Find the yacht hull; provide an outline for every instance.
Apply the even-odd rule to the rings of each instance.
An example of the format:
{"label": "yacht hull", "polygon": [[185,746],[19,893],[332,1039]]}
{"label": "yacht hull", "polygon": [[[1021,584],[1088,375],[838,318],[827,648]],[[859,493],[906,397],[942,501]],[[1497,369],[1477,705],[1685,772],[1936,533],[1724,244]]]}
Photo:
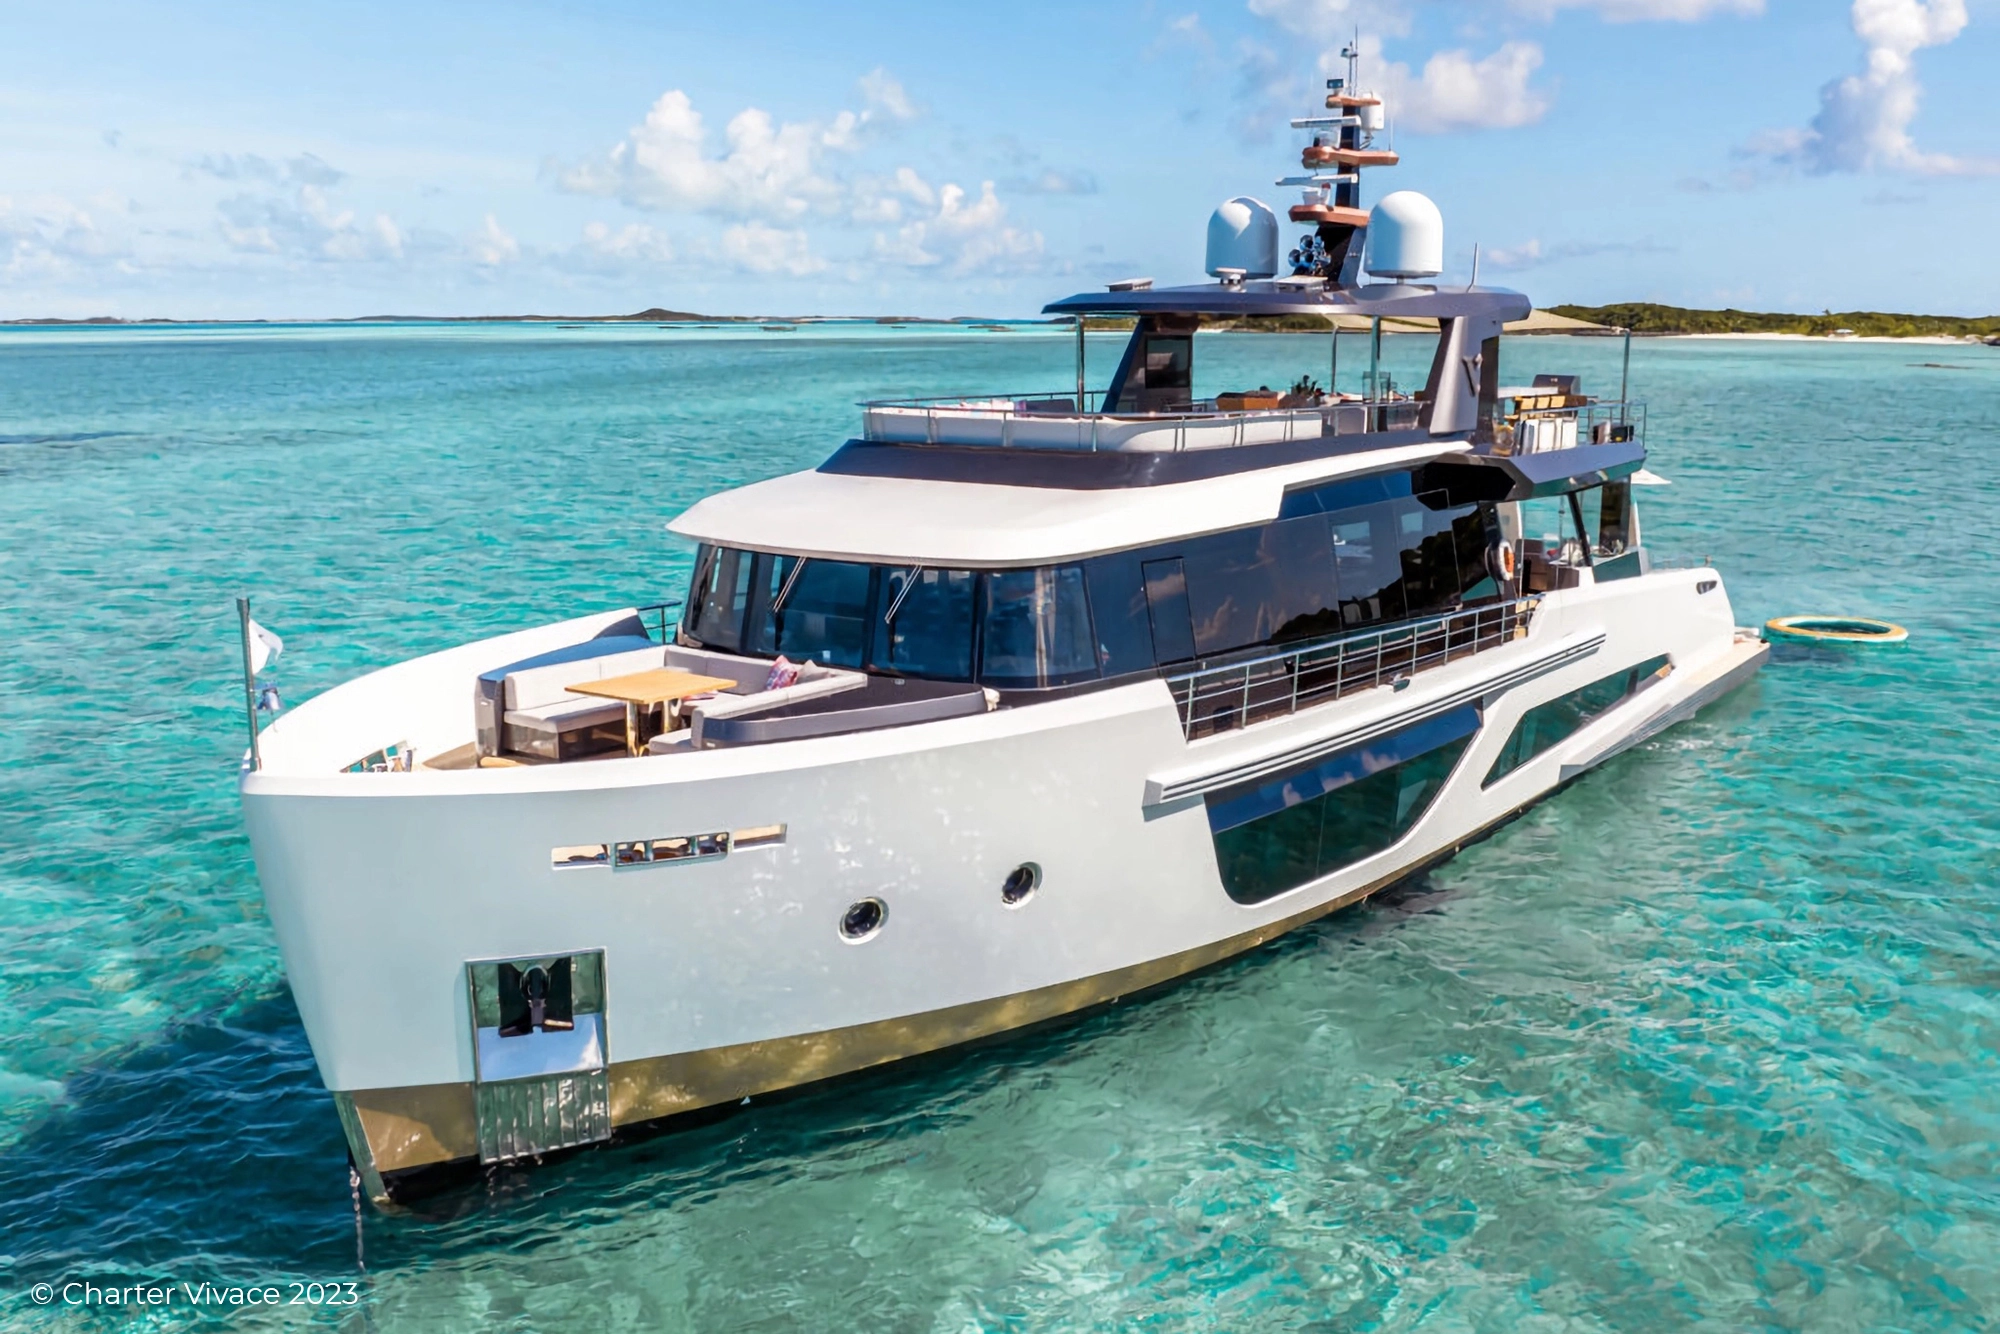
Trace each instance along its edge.
{"label": "yacht hull", "polygon": [[[300,706],[265,733],[266,767],[242,778],[247,821],[264,891],[305,1028],[371,1195],[390,1196],[399,1177],[494,1155],[483,1132],[471,962],[602,952],[602,1094],[611,1128],[655,1121],[1049,1021],[1158,985],[1246,951],[1434,863],[1566,782],[1739,685],[1763,662],[1764,644],[1738,634],[1719,576],[1707,569],[1657,573],[1548,595],[1521,639],[1362,693],[1190,743],[1167,685],[1157,680],[918,726],[700,753],[513,769],[356,774],[329,772],[328,755],[413,738],[427,754],[454,743],[468,673],[589,632],[601,617],[467,647],[379,672]],[[1479,725],[1426,813],[1391,847],[1259,903],[1240,903],[1225,892],[1202,783],[1325,749],[1463,698],[1477,701]],[[1491,784],[1493,762],[1527,710],[1662,654],[1673,669]],[[626,868],[558,869],[553,849],[781,826],[784,837],[716,856]],[[880,930],[857,943],[838,929],[849,906],[869,897],[887,908]],[[1039,868],[1039,888],[1019,905],[1003,903],[1001,884],[1024,864]]]}

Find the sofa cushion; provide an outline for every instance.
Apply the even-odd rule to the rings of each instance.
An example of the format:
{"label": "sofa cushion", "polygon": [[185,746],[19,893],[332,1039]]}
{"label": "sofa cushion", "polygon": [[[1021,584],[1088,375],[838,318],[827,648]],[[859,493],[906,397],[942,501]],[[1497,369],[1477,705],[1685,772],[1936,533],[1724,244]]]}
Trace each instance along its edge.
{"label": "sofa cushion", "polygon": [[543,730],[571,730],[606,722],[622,722],[625,717],[625,706],[617,701],[597,700],[582,696],[573,696],[568,699],[506,712],[503,719],[508,725]]}
{"label": "sofa cushion", "polygon": [[549,704],[586,698],[572,694],[567,687],[575,683],[625,675],[663,665],[664,651],[656,646],[574,661],[527,669],[509,674],[506,679],[505,707],[508,711],[537,708]]}
{"label": "sofa cushion", "polygon": [[688,709],[693,745],[698,748],[704,744],[706,724],[711,720],[729,717],[739,717],[822,696],[859,688],[866,684],[867,678],[861,673],[829,668],[816,664],[803,664],[797,684],[773,690],[762,690],[747,694],[725,694],[693,704]]}

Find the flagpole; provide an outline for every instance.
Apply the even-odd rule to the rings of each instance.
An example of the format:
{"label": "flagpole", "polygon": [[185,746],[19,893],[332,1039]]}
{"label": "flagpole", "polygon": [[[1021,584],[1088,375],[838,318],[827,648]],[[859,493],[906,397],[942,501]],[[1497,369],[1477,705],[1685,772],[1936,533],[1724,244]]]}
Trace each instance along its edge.
{"label": "flagpole", "polygon": [[246,713],[253,771],[261,769],[261,759],[256,712],[256,697],[255,674],[252,663],[250,602],[247,597],[236,598],[239,613]]}

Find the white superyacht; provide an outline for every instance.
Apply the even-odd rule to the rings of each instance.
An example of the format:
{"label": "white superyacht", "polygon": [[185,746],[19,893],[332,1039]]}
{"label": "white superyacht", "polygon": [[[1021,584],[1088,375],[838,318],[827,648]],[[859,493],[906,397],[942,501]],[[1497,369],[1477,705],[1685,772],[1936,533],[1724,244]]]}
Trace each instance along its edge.
{"label": "white superyacht", "polygon": [[[1642,542],[1632,483],[1646,461],[1641,410],[1591,398],[1567,375],[1509,387],[1499,367],[1502,329],[1531,313],[1518,292],[1436,286],[1444,244],[1436,207],[1406,191],[1361,208],[1360,172],[1396,161],[1374,143],[1383,107],[1349,80],[1330,80],[1325,113],[1304,117],[1297,246],[1281,254],[1277,216],[1252,198],[1228,201],[1209,222],[1207,283],[1163,289],[1138,280],[1048,306],[1078,324],[1078,382],[1057,392],[866,404],[860,433],[819,467],[706,498],[668,526],[699,546],[685,604],[603,610],[386,667],[307,701],[253,735],[240,784],[256,865],[299,1011],[367,1193],[384,1202],[467,1169],[607,1140],[620,1131],[1085,1010],[1229,958],[1409,876],[1749,678],[1767,650],[1737,626],[1716,570],[1656,568]],[[1205,322],[1324,316],[1335,370],[1342,328],[1364,331],[1371,355],[1357,395],[1308,382],[1194,398],[1196,331]],[[1397,393],[1376,360],[1384,323],[1435,329],[1436,355],[1421,389]],[[1119,319],[1133,331],[1107,386],[1082,382],[1083,322]]]}

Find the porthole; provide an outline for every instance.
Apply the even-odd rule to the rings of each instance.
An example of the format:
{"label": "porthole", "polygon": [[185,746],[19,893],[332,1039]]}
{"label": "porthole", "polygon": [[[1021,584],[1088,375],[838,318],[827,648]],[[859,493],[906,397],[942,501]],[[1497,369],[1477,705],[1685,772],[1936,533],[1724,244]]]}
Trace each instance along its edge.
{"label": "porthole", "polygon": [[1016,867],[1004,880],[1001,890],[1001,899],[1004,906],[1010,908],[1018,908],[1030,900],[1038,889],[1042,876],[1041,868],[1037,864],[1030,862]]}
{"label": "porthole", "polygon": [[850,943],[859,943],[869,940],[880,932],[887,919],[888,911],[885,903],[878,898],[869,897],[850,905],[840,919],[839,930],[842,937]]}

